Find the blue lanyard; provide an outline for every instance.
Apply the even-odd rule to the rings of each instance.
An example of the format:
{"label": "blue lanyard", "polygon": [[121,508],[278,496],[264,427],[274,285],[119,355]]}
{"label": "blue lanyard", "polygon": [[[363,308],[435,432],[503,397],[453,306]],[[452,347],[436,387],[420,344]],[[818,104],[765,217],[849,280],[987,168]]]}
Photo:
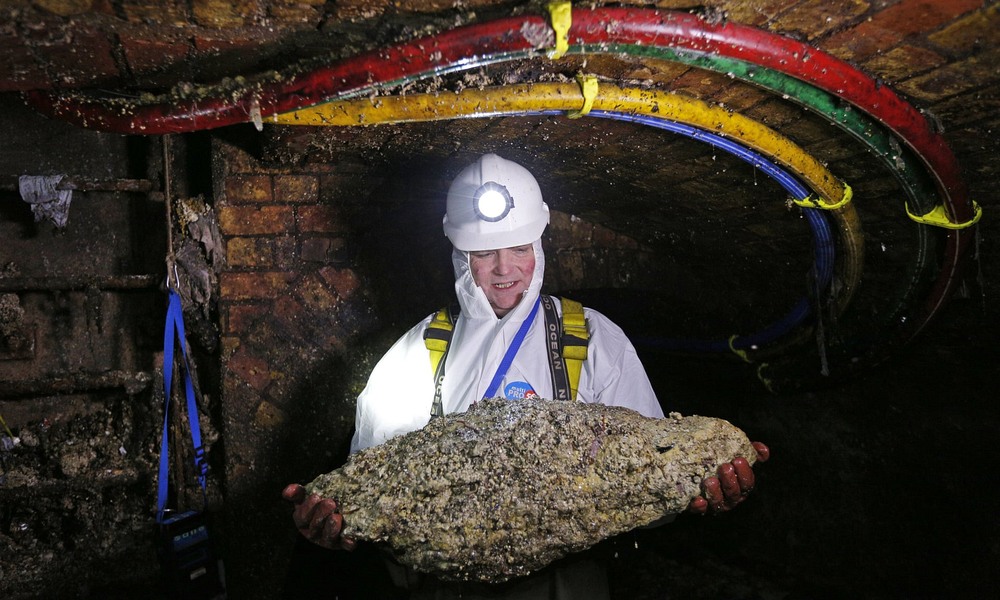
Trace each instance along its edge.
{"label": "blue lanyard", "polygon": [[528,331],[538,311],[540,303],[540,296],[537,300],[528,317],[522,324],[511,343],[492,380],[486,392],[482,399],[494,398],[497,391],[503,378],[508,370]]}
{"label": "blue lanyard", "polygon": [[175,341],[179,341],[183,362],[182,366],[184,374],[187,413],[195,455],[194,461],[199,483],[204,491],[206,486],[207,465],[202,444],[198,414],[186,351],[184,344],[185,335],[180,297],[172,289],[168,289],[169,301],[164,336],[163,372],[164,380],[164,414],[158,480],[157,513],[157,521],[162,523],[167,500],[169,479],[168,459],[169,445],[169,411],[171,400]]}

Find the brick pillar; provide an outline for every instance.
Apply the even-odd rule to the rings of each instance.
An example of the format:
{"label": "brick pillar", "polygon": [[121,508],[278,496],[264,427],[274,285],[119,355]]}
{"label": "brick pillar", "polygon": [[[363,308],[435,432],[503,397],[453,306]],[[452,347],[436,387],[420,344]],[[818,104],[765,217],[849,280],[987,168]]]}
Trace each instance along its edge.
{"label": "brick pillar", "polygon": [[340,448],[346,448],[353,423],[354,402],[343,366],[350,340],[369,327],[365,297],[353,264],[346,263],[341,251],[349,245],[340,204],[321,200],[320,181],[338,182],[320,167],[314,172],[269,168],[236,148],[217,141],[213,157],[222,176],[216,185],[216,207],[227,258],[226,270],[220,275],[220,316],[223,339],[221,365],[226,465],[226,506],[230,583],[236,598],[278,598],[287,560],[297,535],[291,527],[290,507],[279,498],[286,483],[303,482],[333,467]]}

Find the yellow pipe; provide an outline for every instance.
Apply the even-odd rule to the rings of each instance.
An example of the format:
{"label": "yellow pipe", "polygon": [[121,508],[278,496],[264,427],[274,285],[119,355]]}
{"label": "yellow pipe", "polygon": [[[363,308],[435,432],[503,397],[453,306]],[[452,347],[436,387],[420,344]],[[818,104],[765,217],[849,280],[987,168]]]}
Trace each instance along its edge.
{"label": "yellow pipe", "polygon": [[[816,204],[828,209],[837,221],[844,260],[841,264],[840,280],[844,285],[837,302],[837,314],[846,308],[858,286],[863,268],[863,239],[859,217],[853,203],[841,201],[848,197],[850,188],[801,147],[765,125],[735,112],[686,96],[662,91],[620,87],[602,82],[591,109],[643,115],[672,120],[732,138],[766,156],[793,172],[820,197]],[[335,101],[273,116],[271,122],[287,125],[309,125],[350,126],[442,120],[470,116],[504,116],[519,112],[553,110],[579,110],[586,101],[577,83],[534,83],[479,89],[466,89],[456,93],[412,94],[404,96],[382,96]]]}

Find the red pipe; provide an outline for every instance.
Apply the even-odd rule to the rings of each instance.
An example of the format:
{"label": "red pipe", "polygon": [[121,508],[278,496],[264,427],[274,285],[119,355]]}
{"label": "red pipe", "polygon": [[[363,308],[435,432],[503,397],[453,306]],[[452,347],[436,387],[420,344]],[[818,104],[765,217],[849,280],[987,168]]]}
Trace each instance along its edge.
{"label": "red pipe", "polygon": [[[541,16],[504,19],[455,29],[383,49],[370,51],[303,73],[294,73],[279,80],[256,80],[237,92],[223,91],[216,96],[195,99],[169,98],[158,104],[147,104],[126,100],[67,95],[54,91],[31,91],[25,93],[28,103],[41,113],[82,127],[118,133],[150,135],[196,131],[249,122],[253,104],[257,102],[262,117],[310,106],[340,96],[417,74],[444,68],[485,53],[521,52],[535,48],[520,32],[523,27],[540,28],[551,41],[553,33]],[[544,47],[544,38],[537,47]]]}
{"label": "red pipe", "polygon": [[[500,53],[538,51],[553,45],[554,34],[543,16],[509,17],[463,27],[380,50],[372,51],[302,74],[294,74],[281,81],[258,81],[236,94],[225,93],[200,100],[184,99],[149,105],[120,103],[105,99],[90,99],[80,96],[62,96],[56,91],[27,92],[28,102],[42,113],[85,127],[121,133],[156,134],[201,130],[249,121],[254,102],[258,103],[261,116],[294,110],[372,86],[439,69],[448,69]],[[846,100],[873,115],[902,137],[931,167],[948,198],[953,217],[958,222],[971,219],[974,211],[964,199],[967,194],[957,163],[942,136],[933,131],[922,114],[887,88],[842,60],[795,40],[736,23],[713,25],[690,13],[624,8],[574,9],[570,45],[628,44],[681,48],[744,60],[799,78]]]}
{"label": "red pipe", "polygon": [[[236,94],[223,93],[216,97],[170,101],[151,105],[122,105],[106,99],[97,100],[45,91],[27,92],[28,101],[40,112],[86,127],[121,133],[156,134],[201,130],[249,121],[255,100],[263,117],[312,105],[341,95],[437,69],[449,69],[500,53],[538,51],[553,45],[553,33],[546,20],[538,15],[506,18],[463,27],[380,50],[372,51],[302,74],[295,74],[280,81],[258,81]],[[847,63],[796,40],[735,23],[713,25],[690,13],[624,8],[574,9],[570,45],[628,44],[679,48],[721,55],[753,63],[799,78],[846,100],[873,115],[902,137],[932,168],[949,197],[963,199],[967,193],[954,158],[942,136],[933,131],[922,114],[895,93]],[[974,211],[966,202],[951,205],[956,221],[971,220]]]}

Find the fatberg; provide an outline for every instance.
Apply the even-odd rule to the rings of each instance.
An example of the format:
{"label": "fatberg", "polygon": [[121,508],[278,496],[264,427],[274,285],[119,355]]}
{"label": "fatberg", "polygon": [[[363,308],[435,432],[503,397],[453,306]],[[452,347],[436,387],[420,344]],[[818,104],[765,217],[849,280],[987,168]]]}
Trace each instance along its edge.
{"label": "fatberg", "polygon": [[354,454],[342,468],[316,478],[306,489],[337,501],[344,516],[344,537],[389,544],[399,562],[446,579],[497,583],[528,574],[567,554],[587,548],[602,540],[684,510],[699,493],[702,479],[714,474],[718,465],[741,455],[752,463],[757,455],[745,434],[725,420],[672,413],[664,419],[647,418],[630,409],[569,401],[489,399],[481,401],[466,412],[434,419],[425,427]]}

